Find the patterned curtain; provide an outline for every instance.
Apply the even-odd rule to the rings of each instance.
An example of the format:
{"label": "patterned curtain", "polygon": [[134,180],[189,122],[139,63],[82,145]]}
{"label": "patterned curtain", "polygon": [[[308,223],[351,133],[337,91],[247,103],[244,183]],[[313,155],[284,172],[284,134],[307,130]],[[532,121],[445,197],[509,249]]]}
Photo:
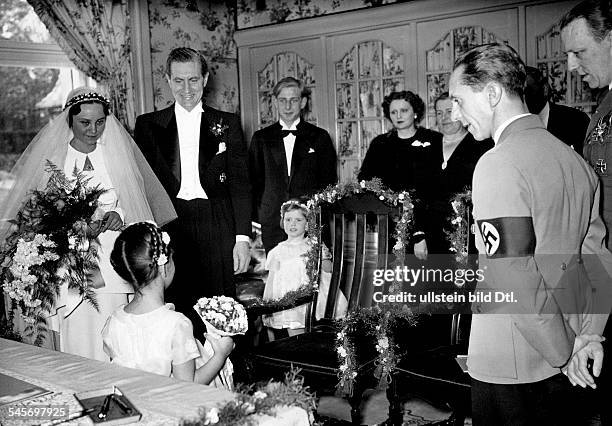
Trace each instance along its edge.
{"label": "patterned curtain", "polygon": [[113,112],[124,126],[132,133],[134,125],[134,98],[130,53],[130,18],[127,0],[28,0],[53,37],[66,53],[76,67],[95,80],[108,91],[112,104]]}

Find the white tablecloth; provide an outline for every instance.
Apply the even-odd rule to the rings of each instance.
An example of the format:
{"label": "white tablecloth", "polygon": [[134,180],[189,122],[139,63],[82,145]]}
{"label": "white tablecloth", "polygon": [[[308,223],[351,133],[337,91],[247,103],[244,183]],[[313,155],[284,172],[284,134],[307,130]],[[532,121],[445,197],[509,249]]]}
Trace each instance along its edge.
{"label": "white tablecloth", "polygon": [[[203,385],[181,381],[166,377],[90,359],[37,347],[0,338],[0,372],[37,385],[50,390],[53,394],[40,397],[29,402],[35,404],[68,404],[72,413],[80,409],[73,395],[80,392],[108,388],[116,385],[144,415],[140,423],[153,426],[179,424],[182,418],[192,418],[197,416],[200,407],[210,408],[222,405],[233,398],[232,392]],[[279,410],[275,418],[263,415],[258,424],[268,426],[287,426],[308,424],[306,412],[296,407]],[[88,418],[64,424],[93,424]],[[4,419],[0,419],[0,424],[10,424]]]}

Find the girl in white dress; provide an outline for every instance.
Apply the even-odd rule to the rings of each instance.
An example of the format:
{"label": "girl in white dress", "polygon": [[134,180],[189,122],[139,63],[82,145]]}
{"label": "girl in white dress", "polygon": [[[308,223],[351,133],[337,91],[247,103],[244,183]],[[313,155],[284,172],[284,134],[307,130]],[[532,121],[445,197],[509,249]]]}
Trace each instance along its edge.
{"label": "girl in white dress", "polygon": [[[287,292],[299,289],[301,286],[310,283],[306,268],[306,254],[311,248],[310,242],[306,235],[308,209],[306,205],[297,200],[292,199],[282,204],[281,209],[281,226],[287,235],[287,240],[280,243],[267,254],[265,267],[269,272],[263,296],[263,300],[276,300],[282,298]],[[303,305],[294,308],[267,315],[263,318],[264,325],[272,329],[286,329],[290,336],[303,333],[305,326],[305,316],[307,305]],[[324,312],[328,294],[331,275],[331,257],[327,248],[323,247],[323,259],[321,267],[321,278],[319,284],[319,295],[316,310],[316,317],[321,318]],[[344,295],[340,293],[336,306],[336,317],[342,317],[346,312],[348,303]],[[273,333],[269,332],[269,338],[273,340]]]}
{"label": "girl in white dress", "polygon": [[231,377],[219,376],[234,345],[231,337],[221,337],[205,334],[207,345],[210,345],[210,356],[203,358],[206,351],[193,335],[193,328],[189,319],[181,313],[175,312],[172,304],[164,302],[164,292],[174,278],[175,268],[169,243],[171,238],[153,223],[139,222],[129,226],[117,237],[110,260],[117,273],[134,288],[134,299],[129,303],[117,309],[108,319],[102,331],[104,349],[113,363],[179,379],[231,389],[232,385]]}

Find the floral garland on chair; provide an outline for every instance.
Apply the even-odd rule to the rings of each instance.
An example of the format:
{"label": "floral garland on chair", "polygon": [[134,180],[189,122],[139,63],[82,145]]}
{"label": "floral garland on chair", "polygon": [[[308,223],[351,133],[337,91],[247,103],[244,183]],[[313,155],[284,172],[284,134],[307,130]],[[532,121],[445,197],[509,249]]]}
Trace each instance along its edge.
{"label": "floral garland on chair", "polygon": [[455,215],[450,221],[454,228],[451,232],[445,231],[448,240],[450,244],[450,250],[455,253],[455,259],[458,264],[463,265],[467,264],[470,232],[469,216],[470,212],[472,195],[471,190],[467,189],[463,192],[456,194],[450,202]]}
{"label": "floral garland on chair", "polygon": [[[395,231],[393,237],[396,242],[393,248],[396,264],[403,264],[405,253],[404,247],[408,244],[410,236],[410,227],[412,222],[413,208],[410,195],[407,191],[395,192],[385,187],[380,178],[373,178],[372,180],[366,181],[343,183],[329,186],[322,191],[316,194],[307,202],[308,216],[307,238],[311,248],[304,254],[306,265],[306,270],[309,280],[298,288],[285,294],[281,299],[265,300],[258,298],[247,302],[246,308],[250,311],[255,310],[259,312],[273,311],[298,305],[300,301],[306,300],[318,290],[319,266],[319,243],[321,239],[321,227],[316,222],[316,218],[323,203],[332,204],[341,199],[355,194],[374,193],[381,201],[394,206],[402,205],[401,216],[396,219]],[[391,292],[400,291],[399,282],[390,287]]]}
{"label": "floral garland on chair", "polygon": [[[375,338],[377,353],[375,375],[383,386],[390,381],[391,373],[397,362],[396,346],[391,328],[399,318],[412,318],[412,314],[408,311],[386,306],[384,312],[379,306],[365,309],[358,309],[348,314],[341,322],[336,340],[336,349],[340,363],[338,389],[346,395],[352,395],[354,381],[357,376],[357,360],[355,339],[359,336],[369,336]],[[395,192],[385,187],[379,177],[368,181],[353,182],[331,186],[311,198],[308,202],[310,212],[308,234],[313,236],[312,248],[307,254],[307,268],[311,277],[316,276],[319,252],[317,244],[320,240],[321,230],[314,219],[324,202],[331,204],[345,197],[357,194],[372,193],[380,200],[392,206],[402,206],[400,216],[394,219],[395,223],[393,238],[395,242],[392,249],[394,260],[391,267],[403,265],[405,257],[405,248],[409,242],[413,211],[413,206],[410,195],[407,191]],[[395,281],[389,288],[390,293],[401,292],[401,283]]]}

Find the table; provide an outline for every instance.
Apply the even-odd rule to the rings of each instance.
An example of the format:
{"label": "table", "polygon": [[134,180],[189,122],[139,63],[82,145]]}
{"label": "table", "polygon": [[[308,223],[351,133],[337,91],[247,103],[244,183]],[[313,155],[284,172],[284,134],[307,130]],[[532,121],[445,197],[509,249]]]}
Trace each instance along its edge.
{"label": "table", "polygon": [[[0,339],[0,372],[50,390],[54,393],[31,400],[33,404],[68,404],[72,413],[81,409],[73,395],[80,392],[117,386],[143,414],[140,424],[145,424],[151,426],[180,424],[180,419],[197,417],[200,407],[210,408],[222,405],[234,397],[233,393],[223,389],[178,380],[116,365],[3,339]],[[308,425],[308,417],[305,411],[297,407],[284,407],[278,410],[275,417],[258,416],[258,424],[266,426]],[[79,419],[62,425],[93,424],[90,419]],[[0,419],[0,424],[11,424],[4,419]]]}

